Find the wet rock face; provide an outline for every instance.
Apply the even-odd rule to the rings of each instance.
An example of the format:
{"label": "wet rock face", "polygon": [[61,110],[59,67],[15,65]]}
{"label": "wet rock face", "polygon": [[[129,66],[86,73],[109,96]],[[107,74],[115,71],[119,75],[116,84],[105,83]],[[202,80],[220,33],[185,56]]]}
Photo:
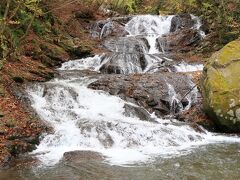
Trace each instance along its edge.
{"label": "wet rock face", "polygon": [[[177,113],[184,108],[186,108],[190,103],[194,103],[196,99],[197,94],[193,95],[184,97],[188,91],[192,88],[193,84],[190,79],[187,75],[172,73],[158,73],[154,74],[148,74],[142,75],[138,74],[134,75],[102,75],[99,80],[89,85],[89,87],[93,89],[99,90],[103,90],[108,92],[112,95],[118,95],[123,99],[136,104],[145,108],[151,113],[155,112],[157,116],[162,117],[162,116]],[[146,117],[146,114],[141,112],[140,115]]]}
{"label": "wet rock face", "polygon": [[[123,74],[138,73],[143,71],[143,70],[146,66],[144,59],[144,56],[140,54],[120,54],[116,53],[108,57],[109,58],[108,62],[103,65],[100,69],[101,72],[107,74]],[[129,62],[130,59],[132,64],[132,66]]]}
{"label": "wet rock face", "polygon": [[149,121],[154,122],[154,121],[151,117],[150,115],[144,108],[133,105],[127,104],[126,103],[124,107],[125,111],[125,115],[128,117],[137,117],[142,120],[147,121]]}
{"label": "wet rock face", "polygon": [[160,48],[160,44],[165,44],[165,51],[170,53],[176,53],[178,52],[183,53],[190,52],[190,51],[195,49],[200,43],[202,39],[201,35],[199,34],[198,30],[194,29],[184,29],[182,30],[173,32],[167,36],[158,38],[158,43]]}
{"label": "wet rock face", "polygon": [[194,21],[191,16],[190,14],[183,14],[181,15],[177,15],[172,18],[171,26],[170,31],[170,32],[174,32],[182,29],[191,29],[189,28],[193,27],[194,23]]}
{"label": "wet rock face", "polygon": [[167,52],[176,53],[181,52],[179,53],[184,53],[189,52],[195,49],[200,43],[202,39],[202,37],[200,33],[198,28],[196,28],[198,22],[196,22],[197,20],[192,15],[188,14],[183,14],[181,15],[173,16],[171,24],[170,32],[167,36],[158,38],[158,42],[159,46],[162,44],[166,44],[165,47],[165,51]]}
{"label": "wet rock face", "polygon": [[144,55],[148,50],[149,48],[147,41],[143,38],[138,39],[134,37],[127,38],[121,37],[123,38],[114,38],[107,41],[105,41],[104,46],[107,50],[111,51],[111,53],[105,57],[109,60],[100,68],[101,73],[111,74],[115,73],[116,74],[125,74],[142,72],[145,68],[147,64]]}
{"label": "wet rock face", "polygon": [[146,53],[149,49],[149,45],[146,39],[142,37],[121,37],[119,38],[113,38],[108,40],[104,42],[104,47],[108,50],[112,52],[123,53],[127,53],[136,54],[140,53],[141,54]]}
{"label": "wet rock face", "polygon": [[125,24],[131,19],[131,16],[127,16],[125,17],[117,17],[105,20],[99,21],[93,24],[91,28],[92,30],[91,32],[93,37],[102,39],[107,37],[110,36],[123,36],[127,34],[127,33],[124,29]]}
{"label": "wet rock face", "polygon": [[201,85],[204,99],[204,108],[206,112],[211,118],[215,120],[221,131],[230,132],[240,132],[240,70],[240,41],[237,40],[232,42],[227,45],[221,50],[213,55],[205,66],[204,72]]}

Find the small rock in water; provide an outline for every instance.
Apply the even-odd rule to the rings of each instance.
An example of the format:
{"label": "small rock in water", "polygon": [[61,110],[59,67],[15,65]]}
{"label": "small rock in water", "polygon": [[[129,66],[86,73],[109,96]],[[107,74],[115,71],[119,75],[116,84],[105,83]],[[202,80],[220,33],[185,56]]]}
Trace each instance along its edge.
{"label": "small rock in water", "polygon": [[63,156],[63,159],[61,159],[65,162],[70,162],[79,163],[93,161],[102,161],[104,160],[104,156],[101,154],[96,152],[90,151],[71,151],[69,152],[65,152]]}

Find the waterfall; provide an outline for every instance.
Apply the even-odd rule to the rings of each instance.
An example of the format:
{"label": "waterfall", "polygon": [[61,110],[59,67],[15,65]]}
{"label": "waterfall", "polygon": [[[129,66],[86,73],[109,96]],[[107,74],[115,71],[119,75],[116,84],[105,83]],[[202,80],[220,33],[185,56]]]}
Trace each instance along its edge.
{"label": "waterfall", "polygon": [[[174,15],[168,16],[138,15],[126,18],[110,19],[96,23],[92,31],[95,37],[98,33],[100,38],[110,36],[111,32],[117,31],[115,32],[118,33],[122,30],[121,36],[112,38],[107,38],[104,42],[104,47],[111,52],[102,57],[101,63],[98,67],[98,70],[104,73],[116,73],[120,74],[143,73],[152,73],[156,72],[169,65],[172,65],[172,69],[182,72],[193,71],[201,70],[201,65],[186,65],[186,68],[184,63],[177,65],[173,65],[172,64],[176,63],[170,58],[169,59],[167,50],[168,46],[168,43],[165,37],[169,35],[170,33],[172,22]],[[199,18],[191,14],[189,21],[193,20],[193,24],[191,28],[198,31],[203,39],[205,35],[201,28],[201,22]],[[116,24],[117,19],[125,22],[124,23]],[[99,32],[98,28],[102,29]],[[98,29],[99,33],[96,32]],[[91,59],[94,61],[96,59]]]}
{"label": "waterfall", "polygon": [[144,36],[148,42],[148,43],[150,47],[148,53],[149,54],[155,54],[159,53],[159,51],[156,46],[157,40],[157,38],[161,37],[161,36],[170,32],[171,22],[173,16],[155,16],[147,15],[143,15],[141,16],[137,16],[135,17],[126,24],[125,29],[129,34],[129,36]]}
{"label": "waterfall", "polygon": [[[97,151],[108,157],[112,163],[128,163],[145,160],[149,159],[153,154],[164,154],[168,155],[175,154],[183,148],[205,143],[206,139],[202,134],[196,132],[186,125],[176,122],[156,120],[160,123],[143,121],[135,116],[129,117],[125,115],[124,104],[128,103],[118,98],[99,91],[90,90],[85,86],[93,80],[86,78],[79,78],[70,76],[63,79],[57,79],[41,85],[36,85],[28,90],[33,102],[33,106],[41,117],[53,126],[54,130],[54,134],[50,134],[44,137],[37,149],[33,153],[39,154],[38,156],[42,162],[48,165],[57,163],[61,158],[64,152],[76,150],[90,150]],[[129,156],[130,153],[134,156]]]}
{"label": "waterfall", "polygon": [[180,97],[179,99],[178,95],[175,90],[171,84],[167,83],[168,89],[169,89],[168,94],[169,92],[169,97],[171,98],[170,103],[171,101],[170,107],[171,105],[171,111],[174,113],[178,112],[182,110],[183,110],[182,104],[180,102]]}
{"label": "waterfall", "polygon": [[[125,114],[124,104],[130,104],[117,97],[112,96],[104,92],[88,89],[87,85],[96,80],[90,77],[79,77],[77,73],[70,70],[74,62],[77,67],[92,69],[96,68],[94,63],[91,67],[81,64],[85,61],[71,61],[63,64],[59,71],[62,77],[56,78],[49,82],[36,84],[29,87],[27,91],[32,102],[32,105],[41,118],[51,125],[54,130],[53,134],[49,134],[45,136],[36,150],[31,153],[39,158],[43,165],[53,165],[59,162],[65,152],[77,150],[87,150],[96,151],[106,156],[108,162],[114,164],[128,164],[146,161],[151,161],[155,156],[170,157],[179,155],[191,152],[192,148],[206,144],[226,141],[229,142],[234,142],[240,139],[216,135],[205,131],[205,133],[199,133],[185,123],[178,122],[174,119],[164,120],[156,118],[156,116],[151,115],[154,121],[143,121],[133,114],[130,117]],[[176,92],[170,89],[169,93],[173,93],[173,100],[177,99]]]}
{"label": "waterfall", "polygon": [[197,29],[198,31],[199,29],[199,32],[203,39],[206,35],[205,32],[200,29],[202,25],[200,18],[191,14],[191,18],[195,21],[195,24],[193,28]]}
{"label": "waterfall", "polygon": [[124,105],[126,102],[117,97],[111,96],[103,92],[89,89],[86,87],[90,82],[95,81],[90,78],[81,78],[73,76],[68,76],[63,79],[55,79],[49,82],[35,85],[27,89],[32,101],[32,105],[42,119],[49,123],[54,128],[54,133],[45,136],[38,147],[33,153],[39,158],[44,165],[55,165],[62,157],[64,152],[78,150],[88,150],[100,152],[105,156],[110,163],[119,164],[124,164],[133,163],[137,161],[147,161],[157,155],[161,155],[166,157],[177,155],[191,151],[191,147],[219,141],[230,140],[235,141],[234,138],[223,137],[208,133],[202,134],[197,132],[188,125],[172,120],[163,120],[155,118],[156,122],[149,122],[143,121],[135,116],[129,117],[125,115]]}
{"label": "waterfall", "polygon": [[[115,96],[112,96],[105,92],[89,89],[88,85],[98,79],[90,75],[83,77],[78,74],[82,70],[100,71],[111,61],[115,62],[114,66],[118,66],[120,72],[125,74],[134,73],[154,72],[154,67],[160,65],[165,61],[173,61],[165,57],[154,54],[159,52],[156,47],[157,38],[169,32],[172,16],[138,16],[134,17],[126,24],[125,29],[128,33],[125,39],[132,43],[128,49],[125,43],[122,47],[111,46],[115,41],[110,43],[109,47],[114,48],[118,51],[123,50],[125,53],[118,53],[110,56],[106,54],[67,62],[58,69],[60,76],[46,83],[38,83],[28,87],[27,92],[31,101],[32,106],[41,118],[53,127],[53,133],[44,136],[36,150],[31,153],[37,156],[43,165],[53,165],[59,162],[65,152],[77,150],[86,150],[95,151],[101,153],[105,156],[108,163],[121,165],[149,161],[153,160],[156,156],[167,157],[172,157],[177,156],[191,152],[195,147],[211,143],[224,142],[235,142],[240,140],[236,138],[224,136],[207,132],[201,133],[197,132],[187,124],[173,119],[162,119],[158,118],[153,114],[148,114],[151,118],[148,122],[141,119],[135,114],[127,115],[125,105],[133,105]],[[139,36],[146,38],[149,46],[150,46],[145,57],[145,64],[140,61],[140,54],[135,54],[131,55],[131,52],[136,51],[136,47],[141,53],[146,53],[146,43]],[[169,92],[172,98],[172,107],[175,101],[179,104],[180,99],[173,87],[169,84]],[[196,94],[196,91],[186,97],[190,103]],[[110,31],[107,24],[103,29]],[[139,41],[145,46],[131,46],[134,45],[139,45]],[[105,36],[104,32],[101,32],[101,37]],[[153,36],[146,36],[149,34],[153,34]],[[117,42],[122,41],[121,37]]]}

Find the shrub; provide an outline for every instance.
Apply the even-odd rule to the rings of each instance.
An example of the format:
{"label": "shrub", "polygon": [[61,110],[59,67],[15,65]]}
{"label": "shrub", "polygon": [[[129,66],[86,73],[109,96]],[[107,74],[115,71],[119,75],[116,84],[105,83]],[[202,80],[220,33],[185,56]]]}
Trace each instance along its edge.
{"label": "shrub", "polygon": [[33,31],[38,35],[41,36],[45,34],[46,32],[44,25],[42,24],[40,20],[36,19],[35,19],[32,24]]}

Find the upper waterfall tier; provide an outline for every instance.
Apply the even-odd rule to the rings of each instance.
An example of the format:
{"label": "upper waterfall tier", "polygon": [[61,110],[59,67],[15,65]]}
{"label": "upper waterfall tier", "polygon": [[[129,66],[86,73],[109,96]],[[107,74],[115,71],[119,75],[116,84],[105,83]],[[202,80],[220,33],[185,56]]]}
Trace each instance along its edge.
{"label": "upper waterfall tier", "polygon": [[150,35],[154,34],[153,35],[161,36],[170,32],[172,18],[175,16],[162,16],[144,15],[140,15],[142,16],[137,16],[132,18],[125,26],[125,29],[131,36],[146,35],[146,36],[150,34]]}
{"label": "upper waterfall tier", "polygon": [[160,53],[158,48],[157,47],[157,38],[161,37],[165,34],[168,34],[170,31],[172,18],[175,16],[157,16],[147,15],[143,15],[141,16],[137,16],[132,18],[125,26],[125,30],[128,32],[129,36],[142,36],[147,40],[149,47],[148,54],[155,54]]}
{"label": "upper waterfall tier", "polygon": [[193,15],[173,16],[140,15],[140,16],[125,17],[113,18],[95,23],[92,28],[92,34],[96,37],[103,39],[103,47],[108,51],[101,62],[102,62],[98,69],[103,73],[113,73],[120,74],[141,73],[161,71],[177,70],[176,65],[177,61],[174,61],[173,54],[183,51],[189,51],[199,43],[204,36],[204,32],[200,30],[201,28],[201,22],[199,18]]}

